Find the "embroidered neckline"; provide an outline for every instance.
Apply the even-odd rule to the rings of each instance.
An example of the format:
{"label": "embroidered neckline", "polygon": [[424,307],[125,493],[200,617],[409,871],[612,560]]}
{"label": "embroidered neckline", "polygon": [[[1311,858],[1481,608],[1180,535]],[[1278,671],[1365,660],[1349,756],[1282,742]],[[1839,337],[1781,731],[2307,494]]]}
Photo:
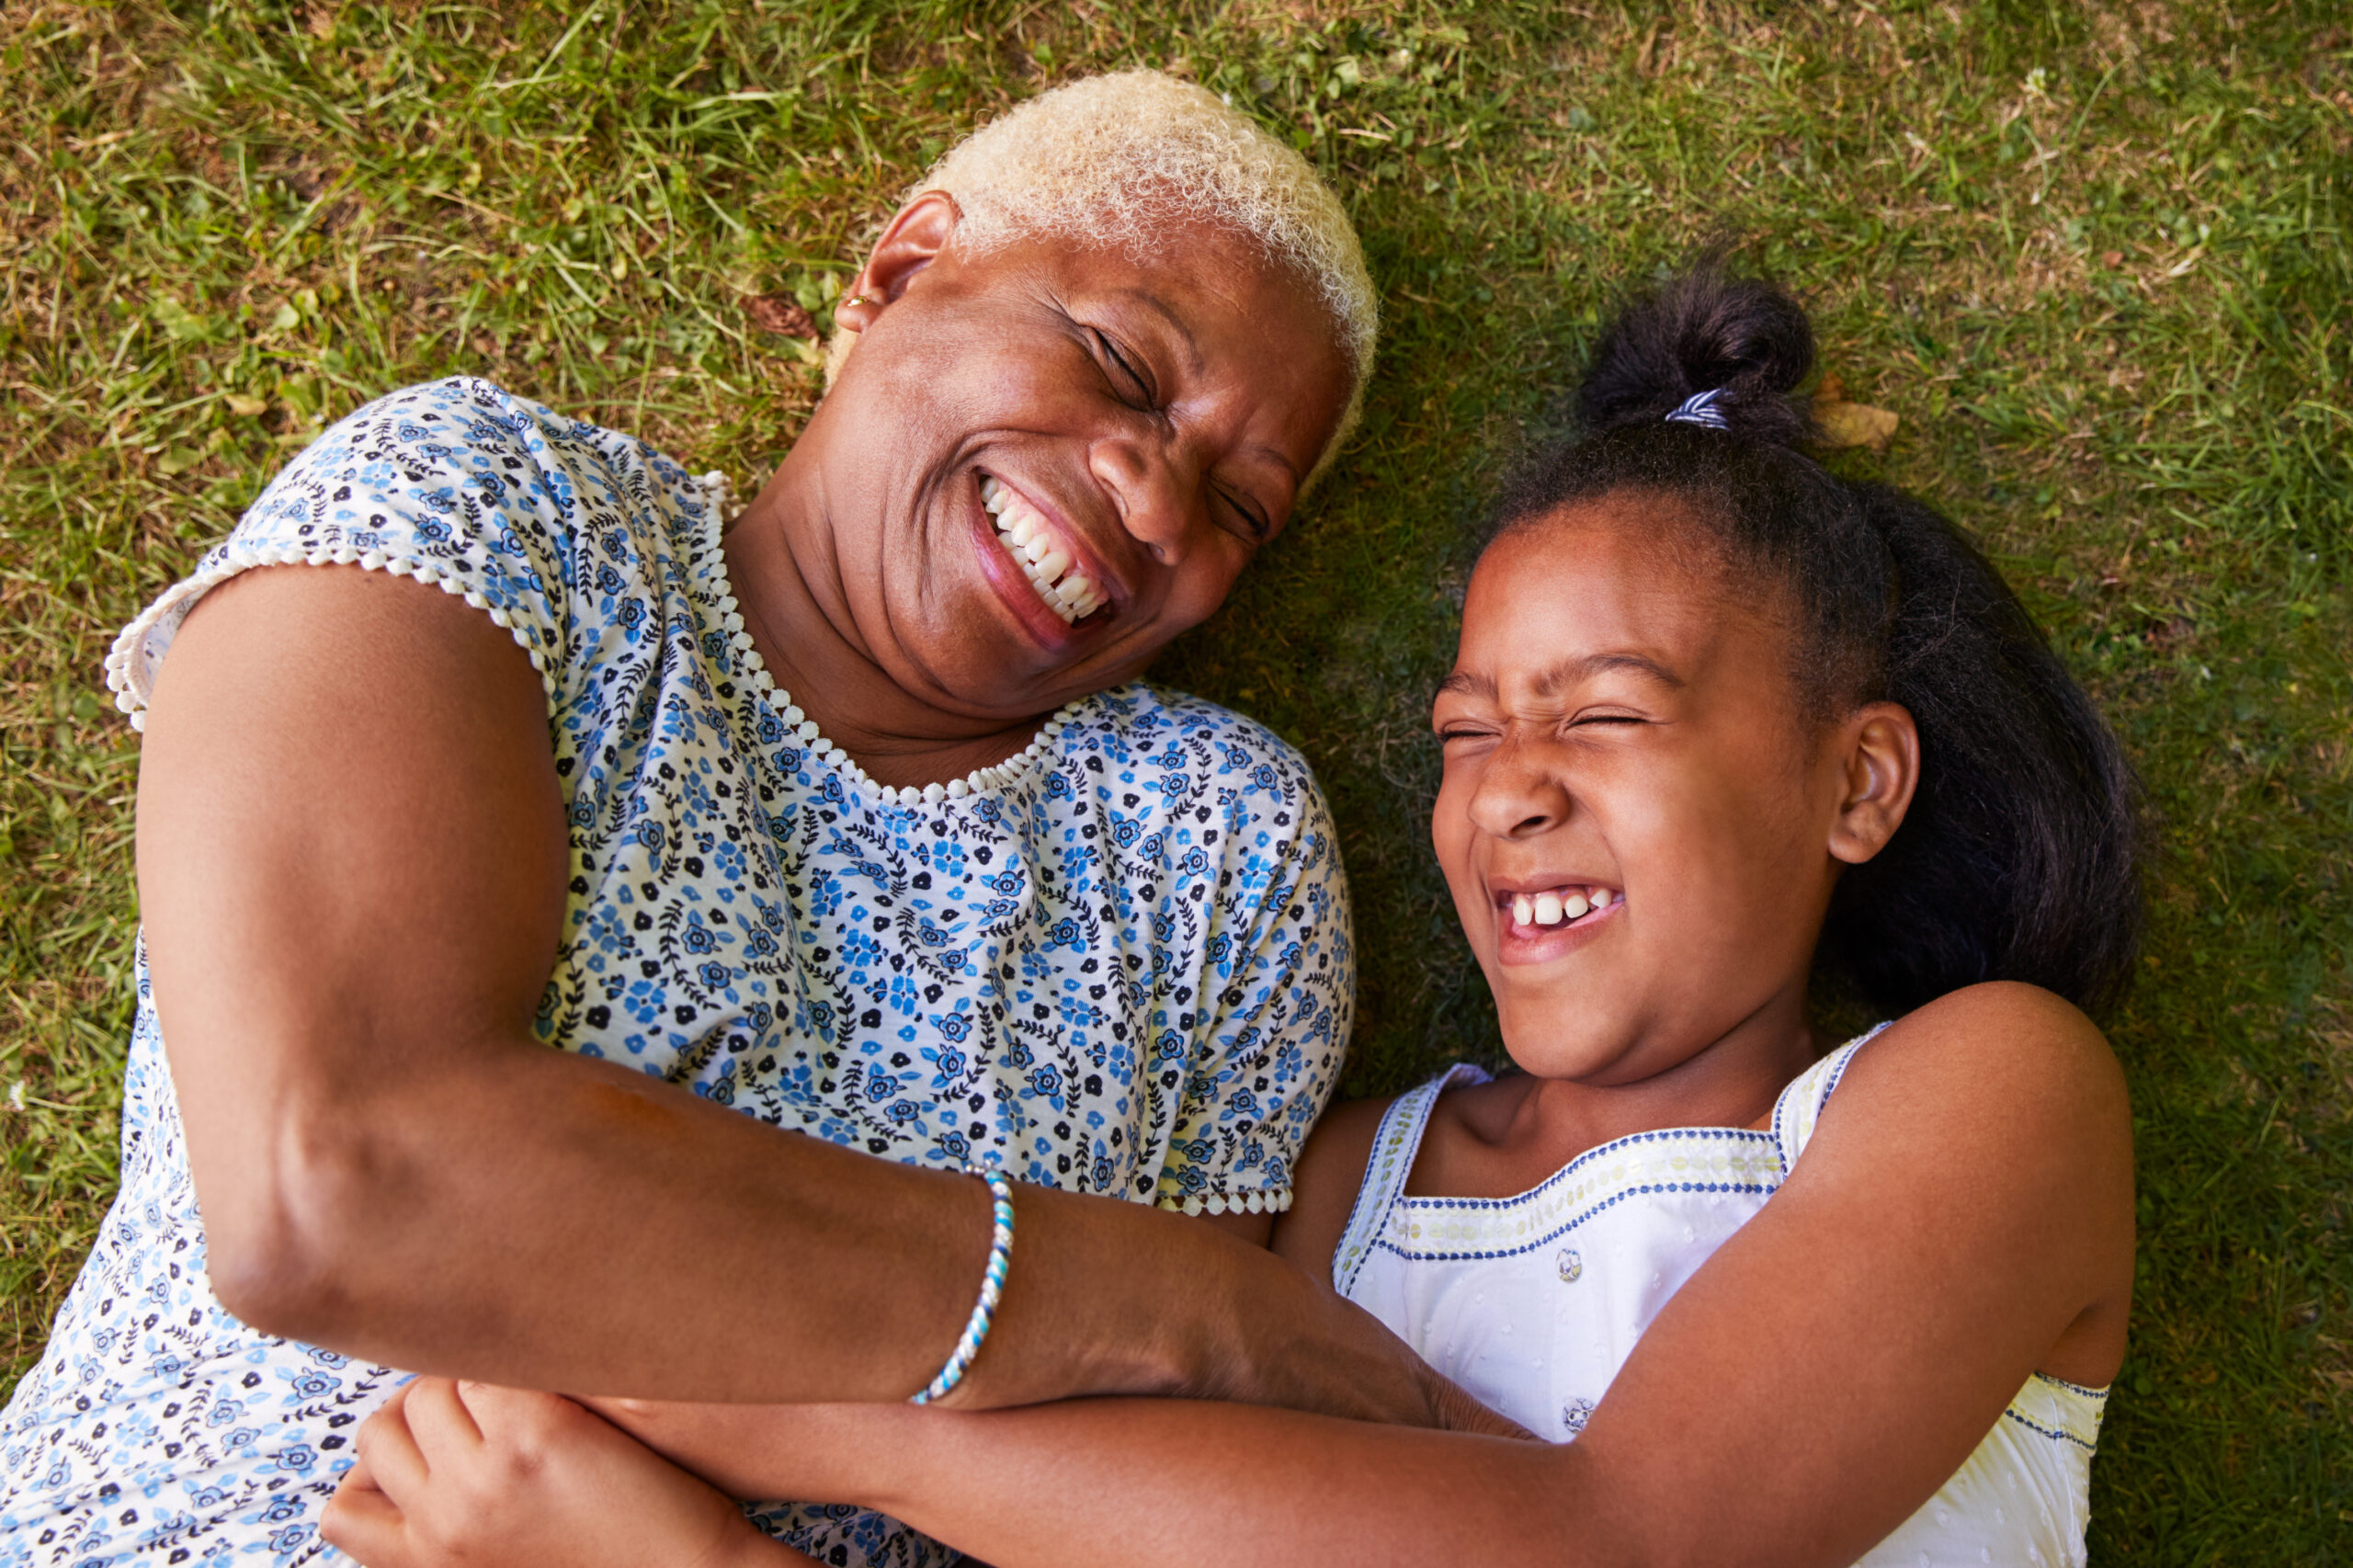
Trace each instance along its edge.
{"label": "embroidered neckline", "polygon": [[1608,1155],[1623,1155],[1644,1144],[1718,1141],[1742,1144],[1772,1143],[1772,1134],[1757,1129],[1694,1125],[1655,1129],[1624,1135],[1584,1151],[1533,1187],[1503,1198],[1410,1195],[1400,1187],[1396,1201],[1400,1206],[1495,1214],[1525,1207],[1547,1196],[1549,1190],[1571,1179],[1584,1167]]}
{"label": "embroidered neckline", "polygon": [[854,759],[825,736],[767,670],[748,632],[728,574],[722,536],[723,525],[737,513],[732,486],[722,472],[712,471],[693,478],[707,498],[708,517],[695,540],[704,595],[729,642],[734,660],[758,699],[767,704],[803,746],[850,783],[880,797],[887,804],[912,808],[990,792],[1022,781],[1056,749],[1052,744],[1093,695],[1072,699],[1048,718],[1024,748],[999,763],[972,770],[957,778],[918,786],[892,787],[875,780]]}

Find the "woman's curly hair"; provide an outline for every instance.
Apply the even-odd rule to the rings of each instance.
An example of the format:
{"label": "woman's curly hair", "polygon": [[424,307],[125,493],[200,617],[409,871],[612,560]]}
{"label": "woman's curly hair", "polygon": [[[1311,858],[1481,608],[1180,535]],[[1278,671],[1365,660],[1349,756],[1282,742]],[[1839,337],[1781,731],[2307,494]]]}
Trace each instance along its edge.
{"label": "woman's curly hair", "polygon": [[[1206,89],[1154,71],[1142,70],[1086,77],[1033,97],[976,131],[942,157],[904,199],[938,189],[954,198],[960,214],[952,245],[973,256],[1017,239],[1046,234],[1120,249],[1140,258],[1163,254],[1169,227],[1209,222],[1247,237],[1271,260],[1296,274],[1328,313],[1351,367],[1352,387],[1347,409],[1314,469],[1319,476],[1357,421],[1378,337],[1378,301],[1358,239],[1339,200],[1300,153]],[[837,331],[828,369],[839,368],[851,335]]]}

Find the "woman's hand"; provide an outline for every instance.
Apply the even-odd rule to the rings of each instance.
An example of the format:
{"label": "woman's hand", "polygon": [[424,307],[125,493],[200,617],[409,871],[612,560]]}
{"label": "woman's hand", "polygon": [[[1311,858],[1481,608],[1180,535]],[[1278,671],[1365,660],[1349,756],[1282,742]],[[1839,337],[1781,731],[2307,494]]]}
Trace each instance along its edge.
{"label": "woman's hand", "polygon": [[761,1535],[724,1494],[659,1456],[583,1406],[561,1396],[423,1377],[404,1386],[359,1429],[357,1461],[321,1518],[325,1540],[369,1568],[767,1568],[811,1561]]}

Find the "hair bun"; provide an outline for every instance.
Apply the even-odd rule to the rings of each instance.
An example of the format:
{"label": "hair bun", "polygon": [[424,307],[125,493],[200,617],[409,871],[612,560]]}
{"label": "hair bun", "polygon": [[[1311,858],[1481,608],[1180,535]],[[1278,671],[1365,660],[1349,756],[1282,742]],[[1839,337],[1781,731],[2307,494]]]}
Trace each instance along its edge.
{"label": "hair bun", "polygon": [[1693,395],[1721,390],[1713,407],[1733,435],[1794,448],[1812,436],[1811,419],[1792,392],[1813,367],[1813,337],[1806,312],[1788,294],[1764,279],[1729,274],[1720,253],[1712,252],[1654,291],[1631,300],[1605,327],[1575,398],[1576,417],[1590,435],[1661,421]]}

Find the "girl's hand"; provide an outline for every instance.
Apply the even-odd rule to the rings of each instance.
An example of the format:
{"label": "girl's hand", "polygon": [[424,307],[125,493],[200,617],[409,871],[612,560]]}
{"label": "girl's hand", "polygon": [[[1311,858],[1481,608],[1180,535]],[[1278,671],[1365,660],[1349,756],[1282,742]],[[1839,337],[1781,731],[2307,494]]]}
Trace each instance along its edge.
{"label": "girl's hand", "polygon": [[357,1460],[321,1519],[322,1533],[329,1542],[369,1568],[772,1568],[811,1561],[758,1533],[730,1499],[578,1404],[558,1395],[421,1377],[406,1385],[359,1429]]}

